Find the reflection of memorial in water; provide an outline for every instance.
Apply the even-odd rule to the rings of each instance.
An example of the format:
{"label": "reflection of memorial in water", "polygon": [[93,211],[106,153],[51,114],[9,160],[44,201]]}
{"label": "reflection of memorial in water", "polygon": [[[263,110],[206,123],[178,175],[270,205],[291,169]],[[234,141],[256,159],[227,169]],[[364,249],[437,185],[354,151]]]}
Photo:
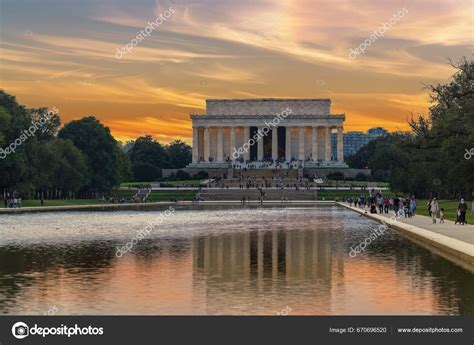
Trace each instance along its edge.
{"label": "reflection of memorial in water", "polygon": [[294,293],[300,286],[306,296],[317,295],[317,299],[324,302],[324,311],[329,311],[331,307],[331,292],[340,293],[344,288],[344,236],[342,231],[300,230],[289,230],[254,231],[222,234],[217,237],[211,235],[203,237],[198,237],[193,240],[193,260],[194,272],[193,277],[196,290],[202,290],[197,287],[205,288],[205,297],[208,308],[212,310],[213,296],[219,295],[222,290],[235,292],[235,296],[244,294],[251,294],[272,293],[281,298],[285,299],[287,294]]}

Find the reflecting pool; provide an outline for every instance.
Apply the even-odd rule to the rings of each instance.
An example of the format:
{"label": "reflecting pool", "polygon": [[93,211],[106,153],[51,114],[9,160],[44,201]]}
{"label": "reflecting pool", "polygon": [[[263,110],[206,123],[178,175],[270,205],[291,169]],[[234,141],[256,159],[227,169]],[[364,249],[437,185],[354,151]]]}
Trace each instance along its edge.
{"label": "reflecting pool", "polygon": [[[474,274],[421,247],[391,230],[372,241],[365,251],[354,257],[349,256],[350,249],[363,241],[379,224],[347,209],[336,206],[296,207],[177,207],[172,214],[166,217],[148,233],[143,232],[149,222],[155,220],[166,208],[144,211],[68,212],[0,215],[0,313],[7,314],[195,314],[293,315],[436,314],[474,315]],[[137,237],[137,232],[142,234],[128,253],[118,258],[116,250]]]}

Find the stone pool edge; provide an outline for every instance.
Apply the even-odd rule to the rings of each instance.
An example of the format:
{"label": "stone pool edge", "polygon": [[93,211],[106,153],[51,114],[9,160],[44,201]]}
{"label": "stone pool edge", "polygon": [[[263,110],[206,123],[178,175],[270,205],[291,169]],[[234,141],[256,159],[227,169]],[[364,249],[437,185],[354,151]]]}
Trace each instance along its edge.
{"label": "stone pool edge", "polygon": [[[474,245],[440,234],[412,225],[406,224],[400,221],[390,224],[390,227],[397,230],[414,242],[422,246],[471,271],[474,272]],[[381,223],[383,221],[387,222],[387,218],[376,214],[367,213],[366,210],[356,208],[340,202],[334,202],[338,205],[354,211],[366,217]]]}
{"label": "stone pool edge", "polygon": [[[108,209],[115,210],[140,210],[155,206],[211,206],[234,205],[242,205],[241,201],[235,200],[231,200],[227,201],[198,201],[200,202],[186,201],[173,202],[167,201],[156,202],[138,203],[110,204],[78,205],[56,206],[43,206],[14,208],[0,208],[0,214],[15,214],[26,213],[49,212],[76,211],[82,211],[86,210],[93,211],[99,210],[100,211]],[[297,205],[301,206],[324,205],[335,205],[335,201],[301,201],[297,200],[283,203],[279,200],[268,200],[263,202],[263,205],[269,205],[292,206]],[[245,205],[260,205],[260,201],[256,200],[254,201],[246,202]]]}

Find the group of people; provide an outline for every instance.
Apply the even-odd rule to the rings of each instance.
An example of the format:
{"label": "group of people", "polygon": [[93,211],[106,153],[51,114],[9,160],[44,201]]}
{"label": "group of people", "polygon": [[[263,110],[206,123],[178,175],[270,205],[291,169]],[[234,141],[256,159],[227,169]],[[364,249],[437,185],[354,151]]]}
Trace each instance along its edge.
{"label": "group of people", "polygon": [[[432,218],[433,224],[436,224],[437,216],[439,210],[439,215],[440,223],[444,223],[445,212],[444,208],[439,207],[439,203],[435,197],[434,197],[428,201],[427,206],[428,212],[430,217]],[[467,204],[463,198],[459,202],[456,212],[456,216],[455,225],[458,224],[463,225],[467,224],[466,215],[468,208]]]}
{"label": "group of people", "polygon": [[22,200],[23,199],[14,197],[15,198],[5,198],[4,200],[4,204],[5,208],[20,208],[22,203]]}
{"label": "group of people", "polygon": [[388,214],[390,210],[394,212],[400,216],[404,216],[410,218],[414,216],[417,205],[415,196],[404,198],[406,197],[400,196],[391,197],[385,196],[385,198],[381,192],[375,193],[372,192],[370,196],[366,196],[362,195],[354,198],[350,197],[347,201],[352,207],[353,203],[355,207],[362,207],[360,208],[370,207],[370,213],[383,213]]}
{"label": "group of people", "polygon": [[[346,199],[350,206],[365,208],[370,208],[370,213],[383,213],[388,214],[391,210],[398,216],[403,216],[406,218],[414,217],[417,206],[417,202],[415,196],[405,198],[404,196],[385,197],[380,193],[372,193],[368,196],[351,197]],[[426,206],[430,217],[435,225],[439,216],[439,223],[445,223],[445,210],[439,204],[436,198],[432,197],[428,202]],[[456,220],[454,224],[467,225],[466,214],[468,210],[468,206],[464,199],[461,199],[456,211]]]}

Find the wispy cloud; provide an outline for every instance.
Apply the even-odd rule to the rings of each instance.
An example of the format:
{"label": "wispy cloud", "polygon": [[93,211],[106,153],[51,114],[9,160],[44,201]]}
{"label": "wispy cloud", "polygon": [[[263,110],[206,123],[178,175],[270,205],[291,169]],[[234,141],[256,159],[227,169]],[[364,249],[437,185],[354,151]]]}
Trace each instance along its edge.
{"label": "wispy cloud", "polygon": [[[63,119],[67,121],[91,113],[109,124],[117,137],[130,138],[140,134],[142,123],[157,130],[155,134],[165,142],[177,136],[189,138],[189,111],[205,108],[205,98],[258,97],[331,97],[334,111],[347,114],[346,129],[362,129],[380,124],[391,129],[406,128],[406,118],[411,113],[427,113],[430,100],[422,84],[446,81],[454,73],[446,59],[472,55],[472,2],[468,0],[446,0],[433,5],[432,0],[376,2],[369,0],[342,1],[322,0],[302,0],[182,1],[178,3],[138,1],[132,2],[77,2],[73,10],[66,6],[58,6],[57,13],[44,12],[37,16],[24,12],[25,6],[33,6],[34,1],[10,2],[4,7],[6,14],[0,49],[2,87],[18,96],[21,101],[32,107],[61,105]],[[403,6],[407,8],[408,14],[395,25],[363,55],[354,60],[348,58],[349,49],[359,43]],[[173,16],[148,38],[119,61],[114,53],[170,5],[176,10]],[[60,0],[51,0],[44,6],[55,6]],[[33,30],[31,35],[24,35],[26,29]]]}

